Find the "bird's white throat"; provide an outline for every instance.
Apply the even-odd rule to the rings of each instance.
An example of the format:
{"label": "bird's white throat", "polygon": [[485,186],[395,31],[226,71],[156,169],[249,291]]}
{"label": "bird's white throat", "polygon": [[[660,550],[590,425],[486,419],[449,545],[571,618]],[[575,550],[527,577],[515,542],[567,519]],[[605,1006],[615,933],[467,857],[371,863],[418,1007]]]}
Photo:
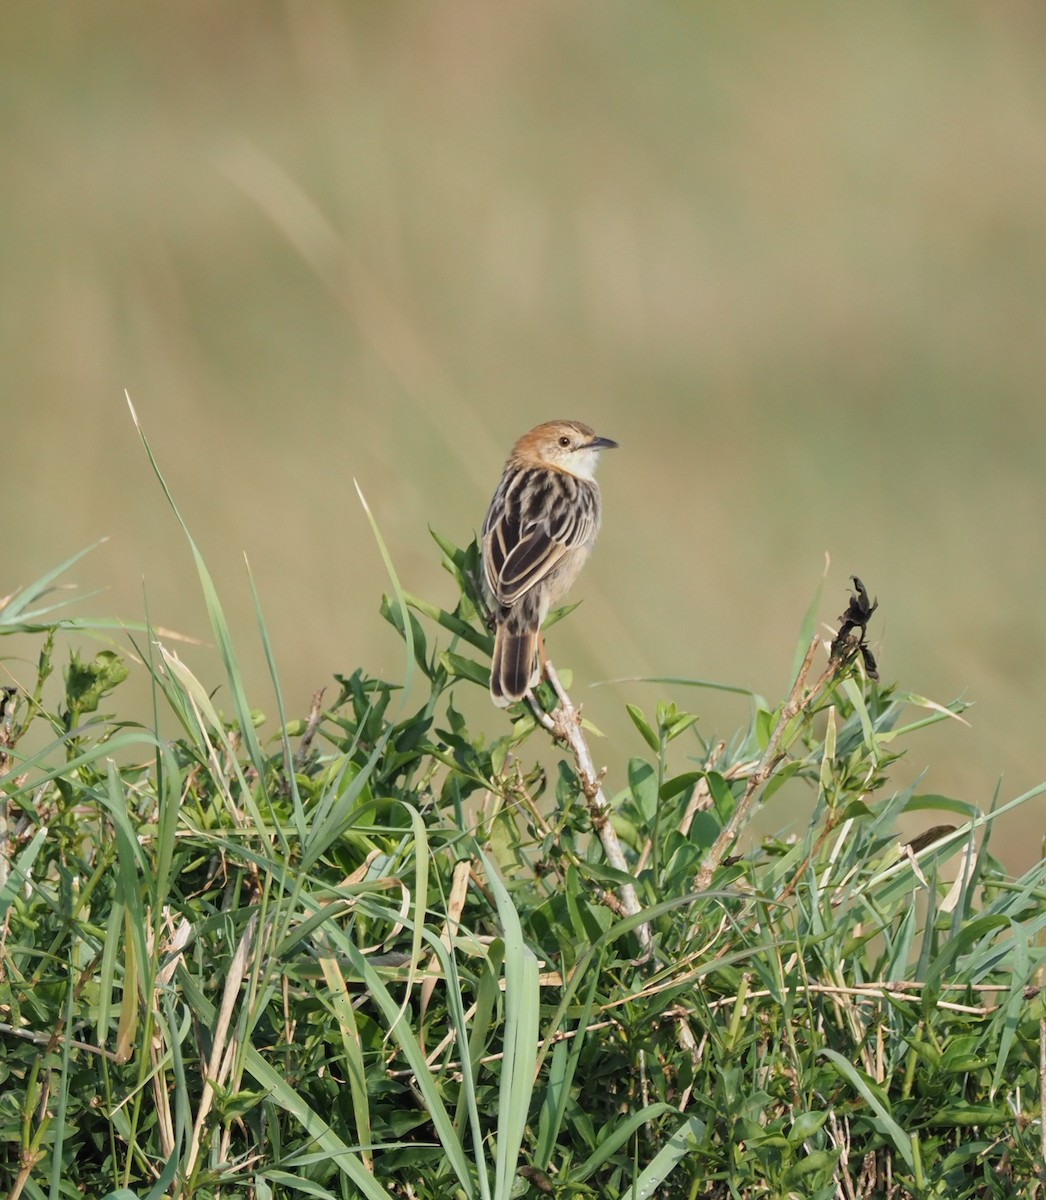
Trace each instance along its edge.
{"label": "bird's white throat", "polygon": [[594,481],[595,471],[599,460],[600,448],[583,448],[575,450],[571,453],[565,467],[572,474],[580,478],[590,481]]}

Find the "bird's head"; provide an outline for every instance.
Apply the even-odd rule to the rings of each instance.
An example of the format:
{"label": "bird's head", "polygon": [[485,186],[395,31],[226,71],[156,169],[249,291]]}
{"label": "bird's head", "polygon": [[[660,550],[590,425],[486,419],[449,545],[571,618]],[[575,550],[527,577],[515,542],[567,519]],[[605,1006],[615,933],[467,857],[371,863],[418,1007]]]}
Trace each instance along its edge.
{"label": "bird's head", "polygon": [[541,424],[522,436],[514,446],[511,460],[525,467],[543,467],[561,471],[586,480],[593,480],[600,451],[617,447],[618,443],[608,438],[597,436],[592,428],[584,423],[568,420],[556,420]]}

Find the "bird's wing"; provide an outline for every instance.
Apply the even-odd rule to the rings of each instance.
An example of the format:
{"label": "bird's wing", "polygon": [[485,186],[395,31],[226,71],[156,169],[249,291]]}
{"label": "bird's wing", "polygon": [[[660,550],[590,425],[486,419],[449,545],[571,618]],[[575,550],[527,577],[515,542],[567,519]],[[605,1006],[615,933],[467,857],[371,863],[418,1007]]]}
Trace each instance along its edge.
{"label": "bird's wing", "polygon": [[538,512],[529,513],[521,509],[512,492],[507,492],[501,504],[493,504],[484,531],[484,561],[489,587],[500,605],[509,606],[546,578],[568,552],[586,544],[591,537],[595,516],[591,505],[575,502],[543,504]]}
{"label": "bird's wing", "polygon": [[515,544],[505,558],[497,581],[496,594],[499,603],[506,606],[511,605],[545,579],[567,552],[569,547],[551,537],[546,527],[535,525]]}

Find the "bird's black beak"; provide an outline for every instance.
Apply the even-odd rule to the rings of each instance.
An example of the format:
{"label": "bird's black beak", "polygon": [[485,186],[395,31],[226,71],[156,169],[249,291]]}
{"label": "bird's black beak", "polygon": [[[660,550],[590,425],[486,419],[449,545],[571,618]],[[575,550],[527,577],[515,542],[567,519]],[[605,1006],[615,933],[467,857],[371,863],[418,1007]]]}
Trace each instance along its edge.
{"label": "bird's black beak", "polygon": [[600,450],[604,449],[617,448],[619,444],[615,441],[606,437],[597,436],[588,443],[584,448],[587,449],[596,449]]}

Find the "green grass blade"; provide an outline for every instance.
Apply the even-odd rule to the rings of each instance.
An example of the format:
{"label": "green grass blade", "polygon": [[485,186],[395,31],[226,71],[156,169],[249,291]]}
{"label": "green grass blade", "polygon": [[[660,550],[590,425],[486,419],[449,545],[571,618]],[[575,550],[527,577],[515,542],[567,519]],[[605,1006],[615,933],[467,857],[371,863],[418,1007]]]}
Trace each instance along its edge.
{"label": "green grass blade", "polygon": [[[447,1159],[466,1197],[471,1200],[476,1196],[476,1184],[461,1142],[440,1093],[439,1087],[414,1030],[401,1017],[401,1008],[378,973],[354,943],[333,924],[327,927],[326,934],[356,972],[380,1011],[387,1028],[406,1058]],[[439,956],[445,955],[445,948],[439,940],[426,932],[425,940]]]}
{"label": "green grass blade", "polygon": [[255,734],[251,710],[248,703],[229,628],[211,575],[167,484],[142,428],[129,395],[125,394],[130,412],[149,462],[190,548],[211,626],[221,658],[223,662],[240,732],[255,769],[264,777],[265,760]]}
{"label": "green grass blade", "polygon": [[817,629],[817,619],[822,600],[823,591],[829,565],[826,558],[825,569],[809,605],[802,619],[798,637],[794,651],[790,677],[791,682],[795,680],[801,667]]}
{"label": "green grass blade", "polygon": [[895,1149],[911,1171],[915,1172],[915,1161],[911,1138],[895,1121],[879,1088],[870,1084],[851,1062],[838,1052],[829,1048],[822,1047],[818,1053],[829,1060],[840,1074],[854,1087],[874,1112],[879,1126],[883,1133],[889,1137]]}
{"label": "green grass blade", "polygon": [[389,551],[358,482],[354,480],[354,485],[370,526],[394,591],[402,622],[403,637],[407,646],[405,676],[400,703],[401,712],[412,684],[416,664],[413,631],[407,600],[397,574]]}
{"label": "green grass blade", "polygon": [[66,1117],[69,1099],[71,1055],[73,1039],[73,1024],[75,980],[71,971],[65,991],[65,1016],[57,1093],[57,1099],[54,1125],[54,1142],[50,1149],[52,1166],[50,1194],[53,1200],[60,1200],[63,1177],[63,1164],[66,1129]]}
{"label": "green grass blade", "polygon": [[284,762],[284,773],[293,807],[293,817],[298,841],[304,842],[306,834],[306,820],[295,772],[294,757],[286,731],[287,719],[282,689],[271,643],[262,611],[260,599],[250,567],[245,558],[249,586],[256,620],[276,704]]}
{"label": "green grass blade", "polygon": [[494,1200],[509,1200],[517,1168],[524,1129],[528,1117],[538,1055],[538,1016],[540,1005],[537,959],[525,943],[517,911],[491,860],[480,851],[488,884],[494,896],[505,939],[505,1027],[499,1095]]}
{"label": "green grass blade", "polygon": [[678,1109],[667,1103],[657,1102],[630,1113],[612,1127],[593,1153],[569,1175],[570,1183],[576,1186],[585,1182],[605,1163],[620,1152],[628,1142],[644,1125],[654,1122],[664,1116],[679,1116]]}
{"label": "green grass blade", "polygon": [[53,582],[75,564],[99,546],[106,542],[109,538],[102,538],[64,561],[32,583],[18,590],[0,610],[0,632],[19,632],[19,618],[28,621],[54,608],[63,607],[61,603],[26,617],[26,609],[47,592]]}
{"label": "green grass blade", "polygon": [[0,891],[0,925],[4,922],[8,909],[19,892],[31,882],[33,865],[45,843],[48,833],[48,827],[43,825],[36,832],[28,844],[11,864],[9,875]]}
{"label": "green grass blade", "polygon": [[[1025,1007],[1024,986],[1016,986],[1011,988],[1006,1000],[996,1018],[1001,1027],[995,1067],[993,1073],[990,1093],[993,1098],[1006,1078],[1008,1061]],[[1017,981],[1022,981],[1030,977],[1030,959],[1027,933],[1019,922],[1012,922],[1013,949],[1012,960],[1012,977]]]}
{"label": "green grass blade", "polygon": [[[356,1138],[361,1147],[369,1147],[372,1139],[366,1075],[359,1029],[351,997],[343,974],[333,956],[321,954],[320,963],[329,994],[329,1002],[337,1019],[345,1065],[352,1097],[351,1114],[355,1124]],[[367,1170],[373,1169],[372,1156],[368,1150],[362,1150],[362,1157]]]}
{"label": "green grass blade", "polygon": [[[576,1036],[571,1039],[569,1046],[564,1042],[557,1042],[553,1048],[553,1060],[548,1072],[545,1100],[543,1106],[545,1119],[542,1123],[540,1136],[534,1155],[534,1164],[543,1171],[548,1167],[561,1131],[571,1096],[571,1090],[585,1044],[585,1031],[592,1014],[605,955],[601,952],[594,954],[592,963],[586,967],[585,974],[588,984],[575,1025]],[[555,1025],[546,1025],[544,1033],[545,1043],[559,1031]]]}
{"label": "green grass blade", "polygon": [[688,1116],[678,1127],[639,1176],[627,1200],[649,1200],[676,1167],[688,1154],[692,1154],[705,1137],[706,1125],[696,1116]]}
{"label": "green grass blade", "polygon": [[[358,1156],[332,1129],[328,1120],[314,1111],[276,1068],[251,1045],[245,1051],[245,1068],[277,1105],[296,1119],[337,1166],[347,1180],[357,1187],[366,1200],[392,1200],[393,1194],[386,1190],[363,1165]],[[178,977],[198,1019],[207,1027],[212,1027],[216,1017],[216,1008],[206,997],[194,978],[186,971],[179,969]]]}

